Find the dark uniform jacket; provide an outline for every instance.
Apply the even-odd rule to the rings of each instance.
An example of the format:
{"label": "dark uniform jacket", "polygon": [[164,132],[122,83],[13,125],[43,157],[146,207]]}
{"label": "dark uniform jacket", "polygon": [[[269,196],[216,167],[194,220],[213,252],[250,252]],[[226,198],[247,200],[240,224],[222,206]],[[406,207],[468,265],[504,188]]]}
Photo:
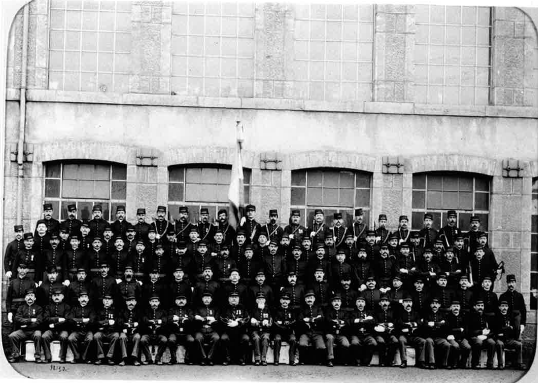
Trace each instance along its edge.
{"label": "dark uniform jacket", "polygon": [[468,323],[468,319],[467,315],[462,311],[460,311],[459,315],[455,315],[451,312],[446,315],[446,321],[447,335],[454,335],[455,339],[459,341],[467,337]]}
{"label": "dark uniform jacket", "polygon": [[[25,302],[24,304],[18,307],[13,319],[14,323],[15,329],[21,329],[25,331],[33,331],[38,330],[41,328],[43,321],[43,311],[42,307],[34,303],[30,306]],[[32,318],[36,318],[36,322],[32,322]]]}
{"label": "dark uniform jacket", "polygon": [[10,312],[15,313],[20,305],[26,305],[25,298],[25,291],[30,288],[35,288],[35,282],[31,279],[26,276],[22,279],[18,277],[11,279],[7,290],[6,303],[6,312],[9,313]]}
{"label": "dark uniform jacket", "polygon": [[[96,325],[97,316],[93,307],[88,304],[83,308],[79,303],[71,308],[71,320],[73,324],[73,331],[79,331],[83,332],[92,331],[95,329]],[[89,321],[85,324],[83,320],[85,318],[89,318]]]}
{"label": "dark uniform jacket", "polygon": [[506,300],[508,303],[510,311],[517,315],[519,314],[521,318],[520,319],[522,325],[526,325],[527,313],[525,302],[523,295],[519,292],[515,290],[511,292],[508,290],[500,295],[499,301]]}
{"label": "dark uniform jacket", "polygon": [[[153,309],[150,307],[146,309],[143,318],[142,323],[139,327],[141,332],[145,334],[155,335],[166,334],[168,333],[168,314],[167,310],[160,307]],[[161,323],[158,322],[160,319]]]}
{"label": "dark uniform jacket", "polygon": [[[194,326],[194,313],[189,307],[185,306],[182,307],[175,305],[168,310],[167,325],[169,333],[173,333],[180,334],[191,333]],[[180,320],[174,321],[173,317],[178,316]]]}
{"label": "dark uniform jacket", "polygon": [[73,234],[80,234],[80,229],[82,225],[82,221],[79,221],[81,220],[74,218],[76,219],[69,219],[65,220],[60,223],[60,229],[66,229],[68,232],[70,237]]}
{"label": "dark uniform jacket", "polygon": [[[302,309],[299,312],[297,319],[300,325],[298,329],[300,334],[310,333],[323,334],[325,322],[323,310],[320,306],[314,304],[313,306],[304,305]],[[303,320],[308,317],[310,320],[308,323]]]}
{"label": "dark uniform jacket", "polygon": [[[47,305],[44,311],[44,322],[46,325],[47,329],[60,332],[61,331],[69,331],[72,326],[71,322],[72,316],[71,309],[69,305],[63,302],[57,304],[54,303]],[[60,323],[58,318],[62,318],[66,319],[64,322]],[[50,328],[50,324],[54,324],[54,328]]]}
{"label": "dark uniform jacket", "polygon": [[5,272],[10,271],[12,271],[12,266],[17,253],[21,250],[24,249],[24,244],[23,239],[19,241],[15,239],[8,244],[5,251],[4,260],[4,270]]}

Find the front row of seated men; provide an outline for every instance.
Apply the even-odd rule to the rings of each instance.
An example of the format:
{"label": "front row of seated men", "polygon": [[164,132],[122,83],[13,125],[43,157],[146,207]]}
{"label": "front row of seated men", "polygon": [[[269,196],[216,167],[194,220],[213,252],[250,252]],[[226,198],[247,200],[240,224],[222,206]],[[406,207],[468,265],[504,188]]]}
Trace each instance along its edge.
{"label": "front row of seated men", "polygon": [[168,346],[171,357],[169,364],[177,364],[176,353],[179,343],[186,348],[186,364],[212,365],[217,362],[227,365],[232,362],[244,365],[251,359],[251,347],[253,348],[255,365],[266,365],[269,342],[273,340],[274,364],[278,365],[282,341],[289,343],[289,365],[294,366],[298,350],[301,363],[325,363],[332,368],[335,362],[335,345],[345,351],[338,353],[338,362],[345,365],[370,366],[374,351],[379,352],[379,366],[393,366],[395,354],[399,349],[402,369],[407,367],[406,345],[415,347],[417,366],[421,368],[468,368],[467,360],[471,353],[471,367],[478,368],[482,348],[487,350],[487,368],[491,368],[496,354],[499,369],[505,368],[504,347],[515,350],[513,367],[524,369],[518,323],[506,300],[499,300],[498,311],[493,315],[484,314],[484,301],[477,299],[468,315],[462,308],[459,301],[453,299],[448,310],[441,310],[440,297],[429,298],[427,310],[421,311],[414,307],[412,298],[406,295],[397,303],[382,294],[375,310],[367,310],[366,296],[361,293],[356,297],[354,309],[343,309],[341,295],[333,294],[327,307],[317,304],[315,293],[309,289],[304,295],[304,304],[297,309],[290,306],[291,296],[283,290],[273,308],[268,306],[265,292],[255,294],[255,304],[245,306],[237,291],[228,292],[225,304],[214,302],[212,292],[203,292],[200,305],[191,304],[185,294],[176,294],[172,307],[164,309],[159,295],[150,296],[147,302],[139,302],[134,295],[125,296],[121,302],[106,293],[100,302],[90,302],[89,291],[80,290],[75,305],[66,304],[63,288],[53,288],[52,302],[44,307],[37,305],[35,288],[26,288],[23,302],[19,305],[13,318],[14,330],[9,336],[12,348],[9,362],[16,362],[20,357],[21,343],[28,339],[34,340],[35,362],[51,362],[51,342],[56,339],[60,341],[60,362],[65,364],[68,346],[75,359],[70,363],[119,364],[131,363],[136,366],[152,363],[150,348],[156,347],[155,364],[163,364],[163,354]]}

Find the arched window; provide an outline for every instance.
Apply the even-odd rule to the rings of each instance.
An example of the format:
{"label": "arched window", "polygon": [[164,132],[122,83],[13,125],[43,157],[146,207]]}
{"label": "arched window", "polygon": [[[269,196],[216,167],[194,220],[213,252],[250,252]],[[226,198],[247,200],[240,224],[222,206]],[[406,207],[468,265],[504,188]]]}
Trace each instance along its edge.
{"label": "arched window", "polygon": [[304,225],[309,226],[312,222],[315,209],[319,208],[323,209],[327,224],[331,224],[334,212],[341,212],[346,225],[351,225],[355,208],[363,208],[365,215],[365,222],[369,221],[370,200],[371,192],[371,174],[367,173],[343,169],[325,168],[292,171],[291,204],[291,208],[300,210]]}
{"label": "arched window", "polygon": [[126,205],[126,179],[127,169],[126,165],[105,162],[69,161],[54,161],[45,163],[45,188],[44,192],[45,202],[53,203],[54,213],[54,218],[62,220],[67,219],[67,204],[77,204],[78,219],[91,219],[92,205],[101,204],[103,209],[103,218],[109,221],[114,213],[116,205]]}
{"label": "arched window", "polygon": [[438,229],[446,224],[446,210],[456,210],[458,217],[458,226],[464,231],[468,230],[471,215],[476,215],[480,217],[482,230],[488,231],[488,224],[490,193],[490,178],[486,176],[476,175],[468,173],[444,172],[414,173],[413,178],[412,207],[412,230],[420,230],[423,226],[423,216],[425,212],[431,213],[434,219],[433,228]]}
{"label": "arched window", "polygon": [[[204,207],[209,209],[210,217],[215,218],[219,208],[228,208],[228,193],[231,177],[231,166],[227,165],[218,165],[194,164],[185,166],[173,166],[169,168],[169,187],[168,198],[170,215],[177,218],[178,212],[178,206],[183,205],[192,207],[189,212],[191,220],[198,220],[199,212],[200,208]],[[243,169],[244,179],[244,203],[248,204],[250,200],[250,189],[251,169]]]}

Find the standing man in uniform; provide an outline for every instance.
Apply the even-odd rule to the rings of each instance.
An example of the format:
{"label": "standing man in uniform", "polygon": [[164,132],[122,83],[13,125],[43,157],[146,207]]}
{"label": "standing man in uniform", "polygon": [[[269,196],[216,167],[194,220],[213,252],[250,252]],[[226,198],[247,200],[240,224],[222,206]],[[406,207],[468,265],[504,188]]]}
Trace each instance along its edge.
{"label": "standing man in uniform", "polygon": [[242,223],[240,227],[244,232],[248,242],[252,244],[257,243],[257,236],[261,230],[261,225],[255,220],[254,215],[255,217],[256,207],[250,204],[245,207],[246,214],[246,218],[242,218]]}
{"label": "standing man in uniform", "polygon": [[380,214],[378,218],[378,223],[379,225],[377,229],[375,230],[376,244],[380,245],[387,244],[387,242],[389,238],[391,233],[386,227],[386,226],[388,222],[386,214]]}
{"label": "standing man in uniform", "polygon": [[68,215],[67,219],[60,223],[60,228],[64,228],[68,231],[69,235],[74,234],[80,234],[80,230],[82,223],[77,217],[77,209],[75,204],[69,204],[67,207],[67,211]]}
{"label": "standing man in uniform", "polygon": [[457,236],[462,235],[461,229],[457,227],[457,214],[455,210],[449,210],[447,213],[447,225],[440,229],[438,237],[442,240],[445,248],[452,247]]}
{"label": "standing man in uniform", "polygon": [[364,223],[364,213],[362,207],[354,210],[354,221],[351,227],[349,228],[348,232],[351,232],[353,235],[355,249],[362,245],[366,242],[366,235],[368,231],[368,227],[366,223]]}
{"label": "standing man in uniform", "polygon": [[422,248],[428,248],[433,249],[436,240],[439,233],[433,228],[433,215],[429,213],[424,213],[423,229],[420,230],[419,235],[422,239]]}
{"label": "standing man in uniform", "polygon": [[[54,218],[53,217],[53,205],[50,203],[44,203],[43,206],[43,219],[38,221],[38,223],[41,221],[45,223],[46,227],[47,233],[51,234],[52,233],[58,233],[60,224],[59,221]],[[37,234],[37,232],[34,233]]]}
{"label": "standing man in uniform", "polygon": [[284,228],[284,232],[289,235],[290,242],[290,246],[295,246],[293,245],[297,244],[301,245],[303,236],[309,235],[307,228],[300,224],[300,220],[301,218],[299,210],[292,210],[288,225]]}
{"label": "standing man in uniform", "polygon": [[15,225],[14,228],[15,235],[15,239],[8,244],[5,251],[4,260],[4,271],[8,280],[13,276],[12,268],[14,260],[18,252],[24,248],[23,235],[24,234],[23,225]]}
{"label": "standing man in uniform", "polygon": [[499,298],[499,301],[504,301],[508,302],[509,309],[512,314],[513,312],[515,326],[516,328],[517,340],[521,340],[521,336],[524,330],[526,325],[527,313],[526,304],[524,298],[522,294],[516,290],[516,278],[514,274],[509,274],[506,279],[508,288],[506,292],[502,293]]}
{"label": "standing man in uniform", "polygon": [[134,227],[136,234],[136,239],[138,240],[147,241],[148,239],[148,234],[150,226],[146,221],[146,209],[144,208],[138,208],[137,211],[137,222],[134,226]]}
{"label": "standing man in uniform", "polygon": [[269,241],[275,241],[278,243],[280,243],[283,233],[283,229],[278,223],[278,213],[276,209],[269,210],[269,222],[260,229],[266,233]]}
{"label": "standing man in uniform", "polygon": [[185,242],[189,241],[189,234],[191,229],[194,225],[189,221],[189,211],[187,206],[179,206],[179,219],[174,222],[176,240]]}
{"label": "standing man in uniform", "polygon": [[103,213],[101,204],[97,204],[92,207],[92,218],[89,222],[90,230],[90,234],[89,234],[91,238],[98,237],[104,237],[104,232],[106,227],[109,226],[107,221],[103,217]]}

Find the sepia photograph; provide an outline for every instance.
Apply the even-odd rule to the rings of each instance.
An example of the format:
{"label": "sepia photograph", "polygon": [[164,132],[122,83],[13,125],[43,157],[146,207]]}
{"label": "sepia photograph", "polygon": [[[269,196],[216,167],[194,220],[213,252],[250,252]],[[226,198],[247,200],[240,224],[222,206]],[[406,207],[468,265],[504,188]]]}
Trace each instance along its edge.
{"label": "sepia photograph", "polygon": [[12,381],[43,380],[319,382],[537,382],[536,362],[538,275],[538,3],[488,3],[308,1],[13,0],[0,2],[0,153],[2,159],[0,249],[2,255],[0,375]]}

